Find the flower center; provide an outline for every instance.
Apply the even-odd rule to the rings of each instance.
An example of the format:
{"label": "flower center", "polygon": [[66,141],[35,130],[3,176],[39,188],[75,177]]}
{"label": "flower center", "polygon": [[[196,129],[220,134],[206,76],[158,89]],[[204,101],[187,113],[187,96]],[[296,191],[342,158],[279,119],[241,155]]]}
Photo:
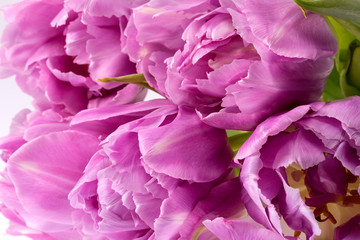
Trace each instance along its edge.
{"label": "flower center", "polygon": [[[327,167],[320,166],[316,166],[303,170],[298,164],[292,163],[286,170],[288,182],[291,187],[296,188],[300,190],[300,194],[306,205],[310,207],[313,211],[315,219],[317,220],[322,231],[321,235],[315,238],[316,240],[331,239],[333,238],[335,228],[345,223],[358,214],[360,210],[360,197],[358,191],[360,179],[359,178],[346,169],[341,166],[343,165],[337,166],[338,174],[329,174],[325,171]],[[295,230],[294,236],[299,237],[301,233]],[[334,159],[331,161],[338,161]],[[323,164],[327,164],[325,161]]]}

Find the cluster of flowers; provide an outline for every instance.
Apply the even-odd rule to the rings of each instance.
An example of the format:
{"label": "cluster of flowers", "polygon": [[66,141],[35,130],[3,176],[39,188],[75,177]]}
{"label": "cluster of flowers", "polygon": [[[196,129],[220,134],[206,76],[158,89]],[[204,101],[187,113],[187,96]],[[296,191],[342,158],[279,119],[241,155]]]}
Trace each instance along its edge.
{"label": "cluster of flowers", "polygon": [[[0,139],[0,147],[6,166],[0,178],[0,212],[11,221],[8,233],[40,240],[108,240],[235,239],[360,239],[360,209],[359,185],[360,167],[360,97],[354,97],[326,103],[320,101],[328,76],[332,72],[337,42],[327,22],[321,15],[303,10],[292,0],[49,0],[26,0],[5,8],[5,17],[8,23],[2,38],[0,53],[0,77],[14,75],[21,89],[33,97],[34,109],[21,111],[14,119],[9,136]],[[147,91],[157,91],[163,98],[143,101]]]}

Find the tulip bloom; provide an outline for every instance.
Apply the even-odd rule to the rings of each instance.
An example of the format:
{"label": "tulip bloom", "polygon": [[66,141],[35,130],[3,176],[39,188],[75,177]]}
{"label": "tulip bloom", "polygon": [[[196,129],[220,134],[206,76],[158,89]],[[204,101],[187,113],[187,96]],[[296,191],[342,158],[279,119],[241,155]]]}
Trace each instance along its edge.
{"label": "tulip bloom", "polygon": [[360,207],[359,186],[360,167],[359,154],[360,133],[359,116],[360,97],[355,97],[328,103],[321,102],[300,106],[288,112],[270,117],[257,127],[253,134],[241,148],[235,157],[236,161],[243,164],[240,175],[241,180],[248,196],[243,200],[249,214],[253,219],[267,228],[277,232],[309,239],[336,239],[343,239],[339,236],[356,235],[356,230],[346,231],[357,224]]}
{"label": "tulip bloom", "polygon": [[72,208],[68,200],[67,195],[81,176],[85,166],[91,157],[98,149],[100,139],[89,131],[76,130],[69,127],[69,119],[65,119],[59,114],[51,110],[44,112],[32,112],[24,111],[17,116],[13,124],[17,126],[10,136],[0,139],[0,147],[3,151],[2,158],[6,163],[6,169],[1,173],[0,186],[0,209],[2,214],[10,220],[10,227],[7,232],[16,235],[25,235],[34,239],[81,239],[81,237],[73,226],[72,216],[77,211]]}
{"label": "tulip bloom", "polygon": [[[181,107],[178,111],[177,107],[164,100],[160,100],[138,105],[137,111],[145,113],[143,117],[120,126],[102,142],[102,148],[93,157],[85,169],[84,174],[69,195],[70,202],[74,208],[81,209],[88,214],[79,218],[79,228],[84,236],[92,236],[97,233],[109,239],[172,239],[179,238],[190,239],[201,227],[202,220],[216,216],[228,217],[238,212],[243,206],[237,193],[233,194],[233,189],[239,187],[240,183],[235,177],[234,172],[227,170],[232,157],[224,131],[210,127],[201,122],[194,110]],[[128,106],[119,106],[83,111],[72,120],[72,126],[79,127],[90,125],[97,125],[96,122],[106,121],[115,118],[121,119],[122,114],[134,110]],[[154,111],[148,113],[147,105],[157,107]]]}
{"label": "tulip bloom", "polygon": [[[333,57],[337,49],[337,43],[324,19],[319,15],[306,11],[306,18],[300,7],[290,0],[262,1],[210,1],[196,1],[185,4],[181,3],[170,5],[162,1],[152,0],[136,9],[125,32],[128,36],[127,48],[132,60],[138,62],[138,70],[143,72],[150,85],[177,105],[189,106],[195,108],[205,123],[221,128],[229,129],[250,130],[270,115],[285,109],[319,100],[325,85],[326,80],[333,66]],[[172,33],[182,33],[181,40],[177,37]],[[137,39],[138,45],[134,44]]]}
{"label": "tulip bloom", "polygon": [[111,77],[135,73],[135,64],[130,62],[127,55],[122,53],[121,42],[123,40],[122,29],[131,13],[131,5],[124,5],[115,12],[109,13],[115,6],[109,6],[94,10],[90,5],[88,10],[80,2],[57,0],[53,1],[33,0],[28,0],[6,7],[4,12],[5,18],[8,22],[2,37],[0,53],[0,76],[4,77],[15,74],[17,83],[25,93],[29,94],[35,98],[34,104],[41,110],[52,109],[65,115],[73,115],[86,108],[107,104],[121,104],[139,101],[144,97],[145,91],[137,86],[117,83],[105,84],[98,82],[96,78]]}
{"label": "tulip bloom", "polygon": [[9,233],[26,235],[35,239],[87,239],[152,239],[168,239],[180,237],[189,238],[203,229],[202,220],[218,217],[229,217],[244,209],[239,194],[232,191],[241,187],[234,170],[229,169],[233,154],[228,144],[225,131],[204,124],[193,109],[185,107],[179,107],[166,100],[155,100],[135,104],[110,106],[82,111],[73,117],[67,118],[51,110],[44,112],[22,113],[15,119],[17,127],[11,135],[1,140],[0,148],[4,150],[3,158],[7,165],[0,181],[0,190],[1,212],[13,222]]}

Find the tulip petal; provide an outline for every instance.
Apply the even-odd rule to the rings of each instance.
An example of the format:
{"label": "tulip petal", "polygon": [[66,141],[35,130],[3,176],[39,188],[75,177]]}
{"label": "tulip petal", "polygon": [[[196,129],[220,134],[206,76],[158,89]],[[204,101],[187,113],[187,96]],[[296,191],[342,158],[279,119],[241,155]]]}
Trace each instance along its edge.
{"label": "tulip petal", "polygon": [[[71,207],[67,196],[80,177],[87,163],[92,155],[96,150],[98,146],[98,139],[89,135],[72,131],[66,131],[62,132],[58,132],[39,137],[24,145],[15,152],[9,160],[8,165],[9,175],[13,182],[20,201],[25,209],[30,213],[45,219],[59,222],[57,223],[71,224],[71,213],[75,210]],[[47,154],[43,154],[45,149]]]}
{"label": "tulip petal", "polygon": [[229,147],[225,131],[210,127],[202,123],[194,111],[184,107],[179,109],[179,113],[174,121],[166,125],[151,129],[147,129],[139,131],[139,143],[141,152],[145,163],[157,172],[165,174],[175,178],[200,182],[210,181],[215,179],[225,172],[229,165],[232,158],[232,152]]}
{"label": "tulip petal", "polygon": [[266,0],[255,1],[245,0],[243,9],[253,33],[258,39],[262,39],[267,46],[278,55],[294,58],[302,58],[315,60],[321,57],[326,57],[333,56],[337,48],[337,43],[325,20],[320,15],[307,12],[305,17],[301,9],[293,1],[285,0],[266,1]]}
{"label": "tulip petal", "polygon": [[260,151],[262,160],[265,167],[276,169],[289,166],[293,162],[297,163],[304,169],[314,166],[325,160],[324,151],[325,153],[326,149],[322,143],[312,132],[301,129],[291,133],[281,133],[274,137],[270,137],[268,143],[265,144]]}
{"label": "tulip petal", "polygon": [[341,122],[333,118],[323,117],[313,117],[311,118],[307,118],[297,122],[305,129],[313,132],[318,138],[322,140],[323,144],[330,149],[335,149],[340,143],[340,142],[349,140],[349,139],[345,131],[342,129]]}
{"label": "tulip petal", "polygon": [[289,226],[294,230],[304,232],[308,236],[314,237],[314,235],[320,235],[321,231],[317,222],[314,217],[314,214],[310,207],[306,206],[301,197],[298,189],[291,188],[285,181],[282,177],[283,186],[278,196],[280,208],[280,212]]}
{"label": "tulip petal", "polygon": [[[245,142],[239,150],[235,158],[236,160],[241,160],[259,151],[266,142],[268,137],[276,135],[282,131],[286,130],[293,122],[298,120],[302,118],[311,108],[311,106],[306,105],[304,106],[300,106],[292,110],[282,114],[273,116],[267,119],[260,125],[257,128],[247,141]],[[320,103],[321,106],[324,103]]]}
{"label": "tulip petal", "polygon": [[244,240],[262,240],[264,239],[281,240],[285,239],[279,234],[270,230],[263,228],[254,222],[243,220],[227,220],[220,217],[213,220],[205,220],[203,223],[207,228],[209,230],[214,234],[221,240],[235,240],[239,239]]}
{"label": "tulip petal", "polygon": [[[195,183],[191,185],[187,184],[179,187],[171,194],[169,198],[164,201],[161,207],[161,212],[160,217],[156,220],[155,225],[155,230],[156,238],[160,240],[171,239],[179,239],[181,231],[184,231],[184,224],[186,226],[188,217],[190,216],[197,203],[200,199],[204,198],[210,189],[212,183],[198,184],[200,183]],[[194,228],[195,227],[192,223],[190,227]]]}
{"label": "tulip petal", "polygon": [[340,226],[335,229],[335,233],[334,240],[345,240],[343,239],[350,240],[356,240],[359,238],[360,234],[360,215],[357,215],[344,224]]}

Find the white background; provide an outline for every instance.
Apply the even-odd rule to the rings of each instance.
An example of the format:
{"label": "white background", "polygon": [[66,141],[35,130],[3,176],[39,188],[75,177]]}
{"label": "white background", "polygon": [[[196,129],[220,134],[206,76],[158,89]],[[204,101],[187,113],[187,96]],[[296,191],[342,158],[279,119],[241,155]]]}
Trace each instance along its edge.
{"label": "white background", "polygon": [[[0,137],[5,136],[8,134],[11,121],[14,115],[22,109],[31,107],[31,98],[26,95],[20,91],[15,82],[14,78],[10,78],[6,79],[0,79]],[[9,224],[7,219],[0,214],[0,240],[26,240],[30,238],[20,236],[16,236],[6,235],[6,230]],[[18,0],[0,0],[0,7],[20,1]],[[3,30],[6,23],[4,22],[2,11],[0,14],[0,35]],[[0,168],[1,170],[5,167],[1,159],[0,162]]]}
{"label": "white background", "polygon": [[[13,116],[22,109],[31,107],[31,98],[26,95],[17,87],[14,78],[7,79],[0,79],[0,115],[1,113],[0,122],[0,136],[8,135],[10,123]],[[12,3],[19,2],[19,0],[0,0],[0,7],[11,4]],[[2,12],[0,12],[0,35],[6,24],[5,19],[4,21]]]}

